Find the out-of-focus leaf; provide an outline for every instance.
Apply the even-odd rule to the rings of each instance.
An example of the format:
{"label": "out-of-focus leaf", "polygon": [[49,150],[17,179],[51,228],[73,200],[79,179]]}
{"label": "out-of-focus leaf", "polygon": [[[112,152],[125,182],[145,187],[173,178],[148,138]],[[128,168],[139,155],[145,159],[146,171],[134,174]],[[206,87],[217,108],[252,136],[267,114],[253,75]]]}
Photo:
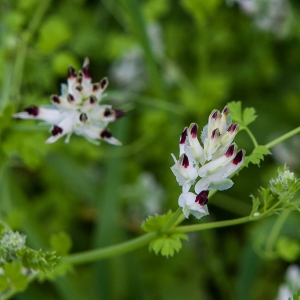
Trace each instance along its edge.
{"label": "out-of-focus leaf", "polygon": [[50,239],[50,244],[52,249],[57,252],[58,255],[63,256],[69,253],[70,250],[72,246],[72,241],[69,235],[63,232],[60,232],[60,233],[52,235]]}

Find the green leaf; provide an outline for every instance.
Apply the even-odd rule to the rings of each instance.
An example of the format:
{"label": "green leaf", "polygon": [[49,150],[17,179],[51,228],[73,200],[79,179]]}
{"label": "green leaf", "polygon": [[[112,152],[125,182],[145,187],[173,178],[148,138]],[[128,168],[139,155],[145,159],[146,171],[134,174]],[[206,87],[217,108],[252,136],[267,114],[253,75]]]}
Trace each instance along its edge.
{"label": "green leaf", "polygon": [[72,35],[72,31],[68,25],[68,24],[63,18],[52,16],[43,23],[39,31],[38,46],[39,50],[43,53],[47,54],[52,52],[63,45],[69,40],[71,39]]}
{"label": "green leaf", "polygon": [[261,203],[260,199],[256,197],[252,196],[251,195],[252,199],[252,210],[250,215],[253,216],[254,216],[255,213],[258,212],[258,209]]}
{"label": "green leaf", "polygon": [[300,289],[297,291],[298,292],[293,295],[293,299],[289,298],[288,300],[299,300],[300,298]]}
{"label": "green leaf", "polygon": [[169,234],[164,234],[160,236],[154,240],[149,244],[149,250],[151,250],[155,252],[155,254],[161,253],[161,255],[166,257],[173,256],[175,252],[178,252],[181,248],[182,246],[181,239],[183,239],[187,240],[188,238],[186,234],[180,233],[175,233],[168,235]]}
{"label": "green leaf", "polygon": [[61,232],[57,234],[53,234],[50,239],[50,243],[51,247],[58,255],[63,256],[68,254],[72,246],[72,241],[69,235],[63,232]]}
{"label": "green leaf", "polygon": [[168,211],[166,214],[162,215],[160,215],[156,214],[155,216],[151,216],[146,219],[142,224],[141,227],[144,231],[149,232],[156,232],[160,230],[169,220],[172,216],[173,215],[172,211]]}
{"label": "green leaf", "polygon": [[27,287],[28,283],[26,275],[25,276],[22,272],[22,266],[20,262],[18,261],[13,261],[15,262],[5,264],[3,268],[6,276],[10,280],[11,284],[15,290],[20,291],[24,291]]}
{"label": "green leaf", "polygon": [[259,164],[261,160],[263,160],[265,155],[269,155],[272,153],[264,146],[260,145],[258,146],[257,146],[249,156],[245,158],[245,163],[244,161],[245,166],[248,166],[249,163],[255,164]]}
{"label": "green leaf", "polygon": [[234,101],[229,103],[228,104],[229,110],[233,121],[236,122],[241,123],[243,122],[242,111],[241,103],[239,100],[238,102]]}
{"label": "green leaf", "polygon": [[246,126],[247,126],[254,121],[257,117],[255,109],[251,107],[252,108],[245,108],[243,112],[243,125]]}
{"label": "green leaf", "polygon": [[257,117],[255,109],[251,107],[249,108],[245,108],[243,112],[242,109],[241,101],[237,101],[239,102],[232,102],[228,103],[228,105],[232,119],[234,122],[238,122],[239,123],[243,126],[246,127],[254,121]]}
{"label": "green leaf", "polygon": [[2,275],[0,275],[0,292],[2,292],[8,289],[9,287],[9,286],[6,276]]}
{"label": "green leaf", "polygon": [[289,262],[293,262],[297,260],[299,258],[300,254],[300,247],[299,243],[295,240],[288,237],[283,236],[279,238],[276,244],[276,250],[280,257],[286,261]]}

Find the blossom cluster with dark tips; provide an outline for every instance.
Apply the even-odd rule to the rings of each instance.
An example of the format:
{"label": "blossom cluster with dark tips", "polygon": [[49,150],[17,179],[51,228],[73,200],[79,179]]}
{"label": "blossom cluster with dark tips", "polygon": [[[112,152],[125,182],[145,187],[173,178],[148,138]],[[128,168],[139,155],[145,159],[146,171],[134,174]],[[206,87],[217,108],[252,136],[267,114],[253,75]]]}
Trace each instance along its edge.
{"label": "blossom cluster with dark tips", "polygon": [[121,142],[114,138],[107,128],[109,123],[125,115],[125,111],[112,109],[112,105],[100,104],[103,97],[103,93],[108,85],[108,80],[106,77],[101,79],[99,82],[93,83],[91,78],[88,58],[85,58],[82,69],[76,73],[74,67],[69,67],[68,72],[67,84],[61,84],[61,95],[52,95],[50,98],[51,106],[40,107],[33,105],[24,109],[25,111],[14,114],[14,118],[29,119],[36,119],[41,120],[53,126],[50,128],[51,137],[47,139],[46,143],[51,143],[56,142],[60,137],[66,136],[65,141],[68,143],[72,133],[81,136],[94,143],[98,144],[101,139],[111,144],[117,145],[121,145]]}
{"label": "blossom cluster with dark tips", "polygon": [[[229,176],[235,172],[243,163],[245,154],[244,150],[237,150],[237,145],[233,142],[238,130],[238,124],[232,124],[229,108],[225,107],[222,112],[217,110],[213,110],[208,119],[208,123],[203,129],[201,136],[202,146],[198,139],[198,125],[194,123],[184,129],[180,137],[179,146],[180,152],[178,161],[172,153],[175,164],[171,168],[179,185],[182,186],[182,193],[179,198],[178,202],[180,207],[182,207],[184,215],[188,218],[189,214],[192,214],[199,219],[203,216],[208,214],[207,206],[209,191],[214,189],[221,190],[229,189],[233,184]],[[190,192],[190,188],[194,185],[195,193]]]}

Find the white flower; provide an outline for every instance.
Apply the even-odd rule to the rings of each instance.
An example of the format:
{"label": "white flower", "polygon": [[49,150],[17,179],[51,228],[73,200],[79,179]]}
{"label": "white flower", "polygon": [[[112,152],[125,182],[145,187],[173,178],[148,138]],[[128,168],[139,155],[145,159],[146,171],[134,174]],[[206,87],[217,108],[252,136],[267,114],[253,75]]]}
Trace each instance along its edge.
{"label": "white flower", "polygon": [[[186,127],[181,135],[179,145],[180,158],[178,162],[173,154],[171,154],[176,164],[170,168],[174,174],[179,185],[182,186],[182,193],[179,198],[179,206],[183,208],[183,212],[187,218],[190,212],[199,218],[205,214],[199,214],[199,210],[203,211],[202,204],[200,210],[198,198],[203,196],[203,192],[207,201],[208,191],[213,189],[222,190],[228,189],[233,185],[233,181],[228,177],[241,167],[243,163],[245,154],[244,150],[237,151],[237,145],[232,142],[238,130],[238,124],[232,124],[231,118],[228,107],[225,107],[221,113],[217,110],[213,110],[208,119],[208,123],[203,129],[201,137],[203,148],[197,137],[198,129],[197,124],[193,123],[188,128]],[[194,184],[197,196],[189,191]],[[198,176],[201,178],[197,181]]]}
{"label": "white flower", "polygon": [[191,163],[190,163],[188,158],[186,154],[183,154],[179,159],[177,162],[176,158],[172,154],[175,164],[171,168],[171,169],[173,173],[176,177],[176,179],[179,185],[182,186],[183,192],[188,192],[191,186],[195,181],[198,176],[198,173],[196,167],[195,169]]}
{"label": "white flower", "polygon": [[69,66],[67,84],[61,84],[61,95],[51,95],[52,107],[43,107],[31,106],[18,113],[14,114],[14,118],[29,119],[36,119],[44,121],[52,126],[50,131],[52,135],[45,143],[52,143],[56,141],[62,136],[66,136],[65,142],[68,142],[72,133],[83,136],[88,140],[97,144],[99,140],[103,140],[115,145],[119,145],[122,143],[114,138],[107,128],[107,125],[125,114],[122,110],[114,110],[111,105],[100,105],[104,91],[108,85],[108,78],[102,78],[98,83],[92,83],[90,74],[88,57],[83,62],[83,69],[76,74],[74,67]]}
{"label": "white flower", "polygon": [[193,215],[198,219],[208,214],[208,209],[206,204],[208,200],[207,196],[209,192],[207,191],[202,191],[200,194],[196,195],[195,194],[190,192],[184,193],[181,194],[178,200],[178,203],[180,207],[182,207],[183,212],[186,218],[188,218],[190,213],[191,214]]}

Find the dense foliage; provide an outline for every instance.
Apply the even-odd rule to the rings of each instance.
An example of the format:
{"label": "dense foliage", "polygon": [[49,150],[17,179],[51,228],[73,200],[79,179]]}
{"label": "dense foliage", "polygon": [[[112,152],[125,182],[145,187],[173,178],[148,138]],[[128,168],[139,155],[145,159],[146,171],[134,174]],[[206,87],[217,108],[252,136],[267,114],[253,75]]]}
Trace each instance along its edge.
{"label": "dense foliage", "polygon": [[[299,126],[300,80],[300,2],[290,0],[287,14],[269,23],[274,27],[258,27],[259,16],[242,10],[241,1],[205,0],[116,0],[68,0],[62,1],[40,0],[2,0],[0,4],[0,87],[0,218],[11,228],[1,234],[25,235],[30,255],[25,259],[31,269],[34,261],[48,269],[28,286],[23,277],[14,279],[15,270],[21,271],[19,261],[6,265],[0,276],[0,290],[13,289],[25,292],[14,295],[14,299],[123,299],[208,299],[275,299],[289,265],[300,261],[299,211],[286,212],[256,222],[186,234],[177,232],[167,237],[176,250],[183,246],[179,253],[167,249],[168,259],[157,254],[164,249],[157,241],[134,252],[92,263],[73,266],[59,263],[52,273],[47,270],[65,255],[115,244],[139,236],[144,230],[151,233],[151,219],[141,227],[142,222],[150,215],[161,214],[160,222],[167,222],[170,210],[177,210],[180,190],[170,169],[173,163],[170,153],[178,153],[178,139],[184,127],[195,121],[202,129],[212,109],[222,109],[228,102],[234,118],[241,124],[236,140],[249,156],[254,147],[246,131],[249,126],[260,146]],[[67,145],[62,139],[53,144],[45,144],[50,129],[31,120],[14,120],[11,115],[31,105],[50,105],[50,95],[60,93],[60,84],[65,83],[69,64],[79,70],[85,57],[90,58],[92,78],[108,76],[109,82],[103,101],[129,113],[109,126],[113,135],[124,144],[119,147],[102,142],[99,147],[75,135]],[[299,152],[300,138],[296,136],[270,149],[259,146],[236,177],[230,190],[216,193],[208,202],[210,215],[199,221],[192,217],[184,221],[185,225],[232,219],[250,215],[253,200],[259,210],[269,179],[277,177],[277,169],[285,164],[296,174],[300,172]],[[21,247],[13,256],[23,259],[24,240]],[[3,277],[5,272],[11,276],[10,282]],[[30,280],[36,279],[33,267]],[[270,232],[274,232],[272,239],[268,239]],[[14,281],[22,283],[14,286]]]}

